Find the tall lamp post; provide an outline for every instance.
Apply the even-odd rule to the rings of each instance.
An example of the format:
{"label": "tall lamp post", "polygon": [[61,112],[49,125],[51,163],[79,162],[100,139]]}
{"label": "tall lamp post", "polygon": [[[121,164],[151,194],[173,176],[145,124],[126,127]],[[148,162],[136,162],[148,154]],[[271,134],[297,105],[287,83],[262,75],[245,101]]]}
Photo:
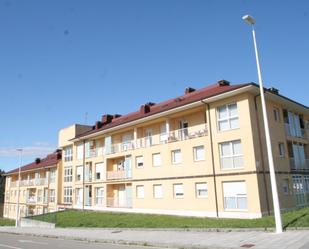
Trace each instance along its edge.
{"label": "tall lamp post", "polygon": [[254,18],[248,15],[246,15],[241,18],[252,27],[252,32],[255,52],[257,68],[258,78],[259,83],[261,100],[264,125],[266,141],[268,160],[270,175],[271,186],[273,202],[274,212],[276,227],[276,233],[282,233],[282,223],[280,210],[280,206],[277,187],[275,172],[273,156],[268,122],[266,105],[265,100],[263,84],[261,73],[258,50],[257,45],[255,31],[254,26],[255,22]]}
{"label": "tall lamp post", "polygon": [[18,174],[18,183],[17,200],[16,217],[15,223],[15,227],[18,227],[19,225],[19,210],[20,194],[20,179],[21,175],[22,159],[22,155],[23,149],[18,149],[16,150],[20,152],[20,164]]}

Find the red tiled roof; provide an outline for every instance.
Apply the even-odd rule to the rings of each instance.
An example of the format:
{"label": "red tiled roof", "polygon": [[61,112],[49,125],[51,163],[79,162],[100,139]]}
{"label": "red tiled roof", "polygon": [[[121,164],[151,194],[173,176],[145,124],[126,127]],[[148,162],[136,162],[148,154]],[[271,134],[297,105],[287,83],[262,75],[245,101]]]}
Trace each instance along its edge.
{"label": "red tiled roof", "polygon": [[114,127],[149,116],[165,111],[169,110],[188,104],[211,97],[227,92],[241,88],[253,83],[237,84],[238,85],[221,84],[228,82],[223,80],[216,83],[203,88],[172,99],[150,106],[150,111],[147,113],[143,113],[139,111],[134,112],[115,118],[113,118],[111,122],[105,125],[98,129],[97,129],[93,125],[93,129],[84,133],[78,135],[74,138],[79,138],[85,136],[104,130]]}
{"label": "red tiled roof", "polygon": [[[25,171],[34,170],[40,168],[42,168],[52,166],[57,164],[58,160],[62,159],[61,158],[61,151],[57,151],[48,155],[44,158],[40,159],[40,161],[36,162],[36,161],[29,164],[25,165],[21,167],[21,172]],[[18,173],[19,169],[20,168],[16,168],[16,169],[10,171],[5,174],[9,174]]]}

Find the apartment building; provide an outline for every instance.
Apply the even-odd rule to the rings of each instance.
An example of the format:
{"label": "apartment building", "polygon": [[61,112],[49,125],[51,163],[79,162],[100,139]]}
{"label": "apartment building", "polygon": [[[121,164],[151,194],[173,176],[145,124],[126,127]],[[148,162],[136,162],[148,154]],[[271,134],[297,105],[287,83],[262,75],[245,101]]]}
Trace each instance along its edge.
{"label": "apartment building", "polygon": [[58,190],[62,187],[59,175],[61,164],[61,151],[57,151],[41,159],[38,158],[32,163],[22,166],[20,176],[20,183],[18,180],[19,172],[19,168],[18,168],[6,173],[5,195],[4,212],[4,217],[14,219],[16,218],[18,197],[18,184],[20,184],[19,207],[20,217],[36,215],[58,210]]}
{"label": "apartment building", "polygon": [[[62,151],[61,167],[58,168],[58,208],[68,208],[197,216],[221,217],[255,218],[272,213],[272,201],[266,147],[259,91],[259,87],[253,83],[231,85],[228,81],[222,80],[207,87],[197,90],[187,87],[183,95],[160,103],[145,102],[137,111],[125,115],[113,114],[106,114],[93,126],[75,125],[59,130],[59,147]],[[265,89],[268,116],[280,202],[282,210],[289,210],[309,204],[309,150],[308,146],[309,108],[279,94],[278,89]]]}

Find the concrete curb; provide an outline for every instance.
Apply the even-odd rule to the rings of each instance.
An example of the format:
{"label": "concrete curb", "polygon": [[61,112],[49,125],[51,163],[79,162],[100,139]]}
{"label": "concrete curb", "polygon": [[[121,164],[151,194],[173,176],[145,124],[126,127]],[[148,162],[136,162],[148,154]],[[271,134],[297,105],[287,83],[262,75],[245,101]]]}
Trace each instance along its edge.
{"label": "concrete curb", "polygon": [[103,243],[107,244],[128,245],[132,245],[150,247],[161,248],[182,249],[232,249],[236,247],[220,247],[212,246],[213,247],[206,246],[208,247],[202,246],[196,246],[184,244],[168,243],[156,243],[145,241],[124,240],[94,239],[89,239],[85,237],[79,237],[69,236],[59,235],[37,234],[30,233],[24,232],[18,232],[8,231],[6,232],[0,231],[0,233],[18,235],[20,235],[38,237],[46,238],[63,239],[67,240],[84,241],[91,243]]}

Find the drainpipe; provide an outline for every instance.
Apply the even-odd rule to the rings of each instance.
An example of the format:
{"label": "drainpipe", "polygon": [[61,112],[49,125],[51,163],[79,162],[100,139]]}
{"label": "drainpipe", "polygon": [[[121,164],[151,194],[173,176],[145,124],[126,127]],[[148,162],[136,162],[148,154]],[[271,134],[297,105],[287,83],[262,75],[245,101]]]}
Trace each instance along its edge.
{"label": "drainpipe", "polygon": [[[211,149],[211,155],[212,165],[214,181],[214,185],[215,199],[216,213],[216,217],[219,218],[218,203],[217,191],[216,174],[214,160],[214,156],[213,141],[213,137],[211,123],[210,108],[209,104],[201,100],[201,102],[207,106],[208,118],[208,127],[210,139]],[[205,114],[205,121],[207,120],[207,116]]]}
{"label": "drainpipe", "polygon": [[259,148],[261,153],[261,157],[263,174],[263,179],[265,190],[266,199],[267,209],[268,215],[270,215],[270,209],[268,192],[267,185],[265,169],[265,163],[263,149],[261,135],[261,131],[260,124],[258,116],[257,99],[260,95],[259,93],[258,95],[254,96],[255,112],[257,128],[259,144]]}

